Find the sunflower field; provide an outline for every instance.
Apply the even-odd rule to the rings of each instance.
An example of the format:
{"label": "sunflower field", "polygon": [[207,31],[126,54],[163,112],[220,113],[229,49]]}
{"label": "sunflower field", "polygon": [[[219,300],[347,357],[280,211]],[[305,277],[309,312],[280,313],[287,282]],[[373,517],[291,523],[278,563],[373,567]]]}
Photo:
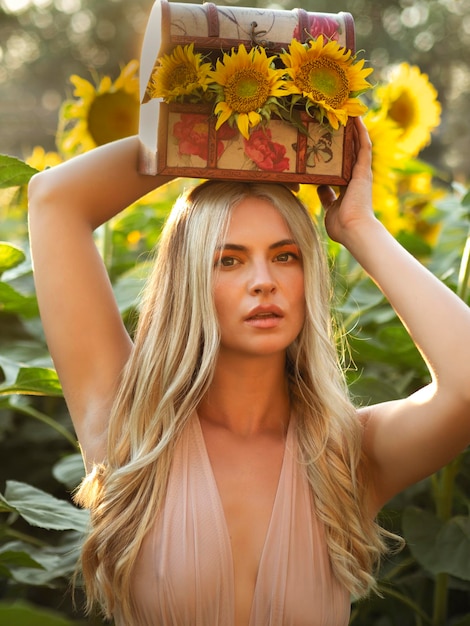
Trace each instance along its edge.
{"label": "sunflower field", "polygon": [[[107,142],[137,133],[139,112],[138,61],[132,60],[119,70],[116,78],[71,76],[72,95],[61,103],[53,152],[37,146],[23,159],[0,154],[0,443],[4,482],[0,498],[0,626],[65,626],[103,623],[99,615],[84,617],[79,589],[73,600],[70,585],[89,516],[72,503],[71,494],[83,477],[83,466],[58,379],[45,344],[35,295],[27,229],[27,183],[34,174]],[[367,110],[364,118],[373,142],[374,203],[381,220],[397,239],[469,304],[470,298],[470,194],[466,180],[456,180],[421,157],[441,122],[442,110],[435,87],[418,66],[401,62],[363,97]],[[354,602],[350,623],[355,626],[470,626],[470,454],[468,450],[444,469],[394,498],[381,513],[381,524],[405,537],[406,548],[383,563],[379,587],[381,596]],[[334,314],[347,337],[348,377],[352,394],[360,405],[390,400],[407,395],[428,382],[427,369],[396,315],[364,272],[344,249],[331,242],[327,243],[335,280]],[[96,232],[96,242],[110,275],[121,313],[131,335],[139,309],[139,296],[161,228],[170,207],[189,181],[176,180],[139,200]],[[299,192],[322,229],[321,208],[311,200],[314,195],[302,185]]]}

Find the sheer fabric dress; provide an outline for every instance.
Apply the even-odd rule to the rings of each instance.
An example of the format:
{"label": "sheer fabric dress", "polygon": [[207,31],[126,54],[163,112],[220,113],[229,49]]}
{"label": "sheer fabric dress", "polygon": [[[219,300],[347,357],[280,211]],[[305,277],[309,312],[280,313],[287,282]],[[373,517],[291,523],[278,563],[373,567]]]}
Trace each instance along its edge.
{"label": "sheer fabric dress", "polygon": [[[234,585],[231,546],[222,505],[197,414],[193,415],[184,430],[175,452],[164,510],[147,536],[141,548],[133,582],[133,595],[139,611],[133,626],[234,626]],[[347,626],[350,615],[350,596],[332,574],[321,525],[315,517],[311,495],[303,468],[296,460],[295,419],[290,419],[284,457],[270,522],[260,562],[248,626]],[[123,622],[116,613],[116,626],[131,626]]]}

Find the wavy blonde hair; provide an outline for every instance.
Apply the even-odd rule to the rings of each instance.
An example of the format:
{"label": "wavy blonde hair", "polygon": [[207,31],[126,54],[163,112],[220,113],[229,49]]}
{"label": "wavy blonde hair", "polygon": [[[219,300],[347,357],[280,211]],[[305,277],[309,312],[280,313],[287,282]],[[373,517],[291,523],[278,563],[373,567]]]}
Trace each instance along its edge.
{"label": "wavy blonde hair", "polygon": [[384,531],[370,518],[365,502],[366,479],[362,461],[362,428],[350,399],[339,360],[332,324],[329,272],[324,252],[312,219],[295,195],[283,185],[255,183],[206,182],[177,201],[163,229],[154,266],[146,288],[133,351],[124,371],[110,417],[106,461],[85,479],[76,495],[76,501],[91,509],[91,530],[83,545],[81,567],[86,589],[88,610],[97,602],[107,617],[111,617],[117,607],[128,624],[137,612],[132,600],[131,587],[133,568],[143,539],[164,504],[167,483],[175,444],[189,417],[197,407],[211,382],[219,346],[219,330],[212,292],[213,259],[215,251],[224,239],[232,208],[248,196],[267,199],[284,217],[302,254],[306,297],[306,318],[302,331],[287,351],[286,370],[293,407],[296,411],[301,461],[306,465],[317,514],[324,523],[329,554],[336,578],[353,594],[362,595],[374,585],[373,571],[385,550]]}

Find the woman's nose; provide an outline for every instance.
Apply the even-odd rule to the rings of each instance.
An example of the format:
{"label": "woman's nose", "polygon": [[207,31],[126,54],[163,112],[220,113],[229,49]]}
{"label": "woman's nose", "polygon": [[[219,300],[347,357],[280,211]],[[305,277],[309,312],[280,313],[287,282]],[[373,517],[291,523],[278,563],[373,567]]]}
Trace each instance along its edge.
{"label": "woman's nose", "polygon": [[264,295],[276,292],[276,283],[271,271],[267,263],[259,263],[254,266],[253,270],[254,270],[250,280],[249,290],[252,295]]}

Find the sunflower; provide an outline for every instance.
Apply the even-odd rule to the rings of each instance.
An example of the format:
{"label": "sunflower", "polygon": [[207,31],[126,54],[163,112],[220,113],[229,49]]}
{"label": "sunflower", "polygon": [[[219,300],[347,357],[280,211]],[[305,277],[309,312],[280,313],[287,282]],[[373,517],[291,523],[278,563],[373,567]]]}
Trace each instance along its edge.
{"label": "sunflower", "polygon": [[150,98],[162,98],[167,102],[180,100],[185,96],[192,96],[193,101],[201,100],[202,92],[206,91],[210,82],[208,74],[211,67],[211,63],[203,63],[203,56],[199,53],[194,53],[194,43],[183,47],[177,45],[170,55],[164,55],[158,59],[147,88],[147,92]]}
{"label": "sunflower", "polygon": [[364,60],[357,61],[350,51],[341,46],[335,41],[329,41],[325,44],[322,34],[316,40],[312,39],[305,45],[294,39],[289,46],[289,51],[279,55],[286,66],[286,71],[290,79],[287,83],[287,93],[294,95],[298,94],[308,99],[306,109],[311,114],[312,108],[319,113],[319,121],[323,121],[325,115],[333,129],[337,129],[340,124],[345,125],[350,116],[355,117],[366,113],[367,107],[356,97],[373,86],[367,82],[366,77],[372,72],[372,68],[364,68]]}
{"label": "sunflower", "polygon": [[139,66],[138,61],[133,60],[124,67],[117,78],[113,83],[109,76],[105,76],[98,82],[96,87],[88,81],[76,75],[71,76],[70,81],[75,87],[73,94],[79,101],[69,100],[65,102],[62,108],[58,134],[58,145],[63,154],[70,155],[80,152],[84,152],[93,148],[127,136],[133,135],[138,132],[139,109],[139,89],[138,78],[136,74]]}
{"label": "sunflower", "polygon": [[60,155],[56,152],[46,152],[44,148],[40,146],[36,146],[33,150],[30,156],[26,159],[26,163],[32,167],[40,171],[44,170],[57,165],[62,162]]}
{"label": "sunflower", "polygon": [[424,170],[413,173],[402,173],[398,181],[398,187],[402,208],[402,212],[407,222],[407,229],[417,235],[431,246],[435,245],[442,228],[442,223],[436,206],[443,198],[446,192],[433,186],[433,172]]}
{"label": "sunflower", "polygon": [[268,120],[271,114],[277,107],[277,97],[285,95],[283,76],[285,71],[272,68],[272,57],[267,57],[265,48],[253,48],[248,52],[242,43],[237,50],[233,49],[230,54],[224,53],[222,61],[218,58],[215,70],[209,73],[214,82],[211,87],[216,93],[216,106],[214,112],[218,117],[216,129],[220,128],[227,120],[230,125],[236,124],[240,132],[245,139],[249,139],[249,130],[259,124],[263,119]]}
{"label": "sunflower", "polygon": [[418,67],[403,63],[393,69],[387,84],[381,86],[376,89],[376,97],[380,107],[388,117],[396,123],[401,129],[400,146],[409,156],[416,156],[422,148],[429,144],[431,137],[431,133],[440,123],[441,106],[437,99],[437,92],[429,80],[427,75],[422,73]]}
{"label": "sunflower", "polygon": [[372,145],[372,160],[373,182],[372,193],[374,206],[382,221],[389,231],[396,235],[404,228],[406,224],[400,212],[400,207],[397,194],[398,186],[398,180],[397,169],[403,161],[405,155],[397,146],[401,131],[394,122],[383,115],[369,111],[364,117],[364,122],[368,130]]}

